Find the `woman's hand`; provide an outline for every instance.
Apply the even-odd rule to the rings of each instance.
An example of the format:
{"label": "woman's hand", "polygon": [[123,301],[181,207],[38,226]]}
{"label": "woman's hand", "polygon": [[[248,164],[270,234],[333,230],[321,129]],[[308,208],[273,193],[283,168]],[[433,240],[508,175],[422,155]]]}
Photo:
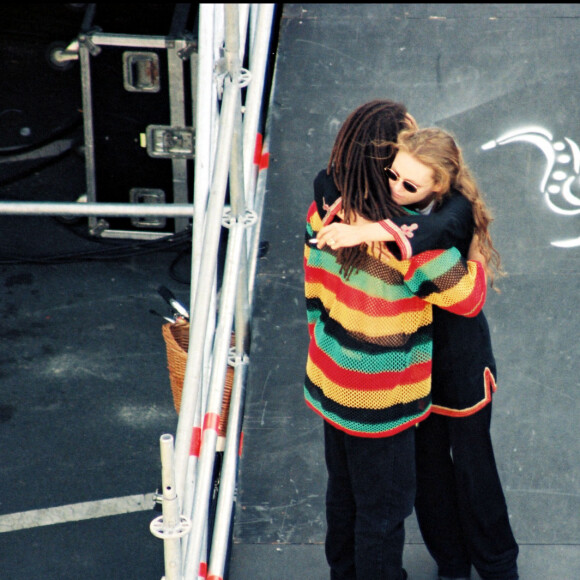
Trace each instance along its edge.
{"label": "woman's hand", "polygon": [[478,236],[474,235],[470,244],[468,252],[468,260],[473,261],[477,261],[481,263],[483,267],[484,271],[486,275],[486,282],[488,278],[488,262],[484,255],[481,252],[481,248]]}
{"label": "woman's hand", "polygon": [[468,252],[468,260],[477,261],[481,262],[485,269],[487,266],[487,260],[481,252],[479,239],[477,235],[474,235],[470,244]]}

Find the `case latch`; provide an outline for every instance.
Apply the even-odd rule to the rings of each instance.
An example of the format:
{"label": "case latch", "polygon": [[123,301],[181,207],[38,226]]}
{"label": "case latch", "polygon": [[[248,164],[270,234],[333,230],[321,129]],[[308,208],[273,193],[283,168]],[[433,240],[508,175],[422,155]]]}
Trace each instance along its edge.
{"label": "case latch", "polygon": [[193,128],[183,127],[176,127],[157,125],[151,125],[146,128],[147,152],[151,157],[160,158],[193,158],[194,154],[195,140],[195,133]]}

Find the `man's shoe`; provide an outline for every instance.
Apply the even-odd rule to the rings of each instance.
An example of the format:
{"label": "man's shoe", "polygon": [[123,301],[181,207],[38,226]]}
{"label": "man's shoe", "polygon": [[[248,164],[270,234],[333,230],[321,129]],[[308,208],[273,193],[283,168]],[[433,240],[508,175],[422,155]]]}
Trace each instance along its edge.
{"label": "man's shoe", "polygon": [[403,567],[402,572],[402,580],[406,580],[408,579],[408,575],[405,569]]}

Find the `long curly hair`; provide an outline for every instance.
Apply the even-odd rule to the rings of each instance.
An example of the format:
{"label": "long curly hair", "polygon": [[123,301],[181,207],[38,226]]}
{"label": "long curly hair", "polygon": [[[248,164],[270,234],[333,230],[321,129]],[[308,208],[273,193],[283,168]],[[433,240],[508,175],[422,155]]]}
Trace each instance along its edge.
{"label": "long curly hair", "polygon": [[460,148],[451,134],[441,128],[434,127],[419,129],[404,130],[397,136],[397,142],[393,144],[397,151],[405,152],[424,165],[432,169],[434,182],[441,194],[437,194],[436,202],[438,202],[453,189],[459,192],[471,202],[472,206],[475,225],[474,234],[477,238],[480,252],[486,259],[486,271],[493,288],[495,277],[506,275],[501,266],[500,254],[494,246],[489,231],[489,227],[493,220],[492,213],[486,204],[482,193],[464,159]]}
{"label": "long curly hair", "polygon": [[[389,100],[374,100],[359,107],[348,116],[338,133],[332,150],[326,172],[333,176],[334,182],[341,195],[345,222],[349,224],[355,212],[372,221],[379,221],[397,215],[403,215],[404,211],[392,201],[388,180],[384,170],[385,166],[391,164],[396,152],[394,144],[400,131],[408,126],[407,108],[402,104]],[[341,272],[348,278],[364,257],[366,253],[366,243],[359,246],[338,249],[337,260],[341,265]]]}

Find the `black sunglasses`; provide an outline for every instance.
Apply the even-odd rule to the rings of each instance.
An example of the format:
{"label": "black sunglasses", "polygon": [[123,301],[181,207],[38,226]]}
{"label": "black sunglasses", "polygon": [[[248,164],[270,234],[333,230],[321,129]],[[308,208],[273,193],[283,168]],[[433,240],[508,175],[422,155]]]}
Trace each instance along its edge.
{"label": "black sunglasses", "polygon": [[[396,182],[402,178],[392,169],[385,166],[385,171],[389,180]],[[414,184],[406,180],[402,180],[402,184],[405,189],[406,190],[411,193],[415,193],[418,191],[418,187]]]}

